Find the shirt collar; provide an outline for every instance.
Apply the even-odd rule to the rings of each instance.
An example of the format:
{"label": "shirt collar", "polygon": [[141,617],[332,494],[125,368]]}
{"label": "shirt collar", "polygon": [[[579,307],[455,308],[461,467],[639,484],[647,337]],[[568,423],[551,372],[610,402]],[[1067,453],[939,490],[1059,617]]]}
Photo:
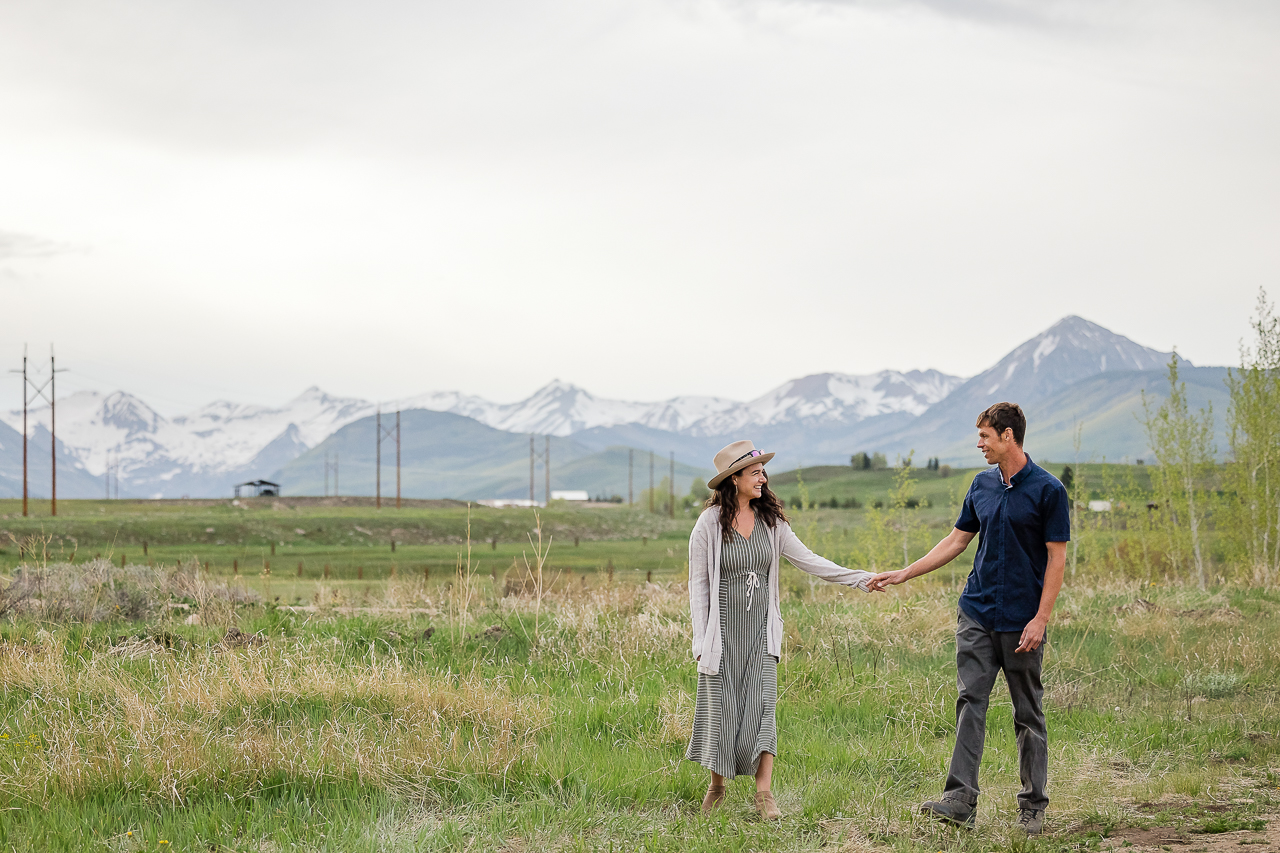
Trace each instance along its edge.
{"label": "shirt collar", "polygon": [[1004,480],[1003,473],[999,466],[996,466],[997,474],[1003,487],[1007,490],[1011,489],[1027,478],[1034,466],[1034,462],[1028,453],[1027,456],[1027,463],[1007,482]]}

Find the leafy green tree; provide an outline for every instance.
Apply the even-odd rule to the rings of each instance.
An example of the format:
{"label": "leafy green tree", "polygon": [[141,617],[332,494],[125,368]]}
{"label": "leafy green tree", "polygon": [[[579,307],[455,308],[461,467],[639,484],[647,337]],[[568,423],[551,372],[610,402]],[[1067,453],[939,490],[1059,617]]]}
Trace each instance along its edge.
{"label": "leafy green tree", "polygon": [[865,452],[858,452],[851,457],[851,466],[856,470],[869,470],[872,465],[872,458]]}
{"label": "leafy green tree", "polygon": [[912,466],[914,451],[910,451],[905,457],[899,457],[899,462],[894,477],[894,487],[890,493],[890,505],[896,513],[898,530],[901,535],[901,542],[904,567],[910,564],[909,547],[911,533],[920,523],[918,513],[911,512],[920,506],[920,501],[914,496],[915,486],[915,479]]}
{"label": "leafy green tree", "polygon": [[1189,409],[1185,383],[1178,380],[1178,357],[1175,349],[1169,364],[1169,398],[1154,412],[1144,390],[1142,397],[1145,426],[1149,442],[1160,464],[1153,471],[1153,479],[1167,509],[1163,515],[1169,542],[1169,554],[1179,568],[1190,562],[1201,590],[1206,587],[1206,575],[1199,528],[1207,502],[1205,484],[1216,454],[1213,442],[1213,423],[1212,408],[1193,413]]}
{"label": "leafy green tree", "polygon": [[871,468],[874,470],[885,470],[888,466],[887,459],[883,453],[878,452],[873,454],[871,461]]}
{"label": "leafy green tree", "polygon": [[1242,346],[1240,371],[1229,371],[1227,382],[1230,393],[1228,424],[1232,461],[1227,470],[1228,490],[1238,497],[1231,509],[1230,525],[1251,567],[1256,582],[1271,584],[1280,578],[1280,317],[1276,316],[1264,290],[1260,290],[1256,315],[1251,325],[1256,336],[1251,349]]}
{"label": "leafy green tree", "polygon": [[704,502],[709,498],[711,493],[704,479],[700,477],[695,477],[692,481],[689,494],[695,501]]}

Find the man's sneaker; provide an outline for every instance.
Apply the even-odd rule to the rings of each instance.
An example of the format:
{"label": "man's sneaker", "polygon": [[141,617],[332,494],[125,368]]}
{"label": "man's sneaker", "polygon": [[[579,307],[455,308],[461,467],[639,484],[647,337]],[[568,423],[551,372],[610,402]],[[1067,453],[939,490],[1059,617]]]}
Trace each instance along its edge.
{"label": "man's sneaker", "polygon": [[921,813],[929,815],[943,822],[969,829],[974,828],[976,817],[976,809],[973,805],[957,800],[945,798],[939,801],[931,801],[923,803],[920,807]]}
{"label": "man's sneaker", "polygon": [[1045,810],[1041,809],[1023,808],[1019,809],[1018,829],[1029,836],[1041,834],[1043,829]]}

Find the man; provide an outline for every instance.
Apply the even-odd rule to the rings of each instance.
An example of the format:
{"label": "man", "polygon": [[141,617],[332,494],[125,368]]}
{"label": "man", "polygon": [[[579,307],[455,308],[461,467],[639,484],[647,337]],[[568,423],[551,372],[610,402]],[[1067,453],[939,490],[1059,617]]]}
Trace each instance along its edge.
{"label": "man", "polygon": [[956,740],[944,792],[939,800],[923,803],[920,811],[969,829],[975,824],[979,768],[983,751],[988,700],[998,672],[1003,671],[1012,699],[1022,787],[1019,796],[1019,828],[1029,835],[1041,833],[1047,804],[1047,736],[1042,704],[1041,668],[1047,624],[1063,581],[1066,545],[1069,540],[1069,500],[1063,485],[1022,451],[1027,419],[1018,405],[1001,401],[985,410],[977,419],[979,450],[994,467],[975,476],[953,531],[922,558],[901,570],[879,574],[868,583],[876,591],[936,570],[962,554],[976,534],[980,536],[975,562],[959,601],[956,636],[958,700]]}

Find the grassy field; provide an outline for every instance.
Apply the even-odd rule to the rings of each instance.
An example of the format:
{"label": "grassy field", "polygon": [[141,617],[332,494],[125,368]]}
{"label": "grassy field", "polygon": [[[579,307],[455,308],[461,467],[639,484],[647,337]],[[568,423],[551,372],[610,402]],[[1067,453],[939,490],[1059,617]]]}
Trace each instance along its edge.
{"label": "grassy field", "polygon": [[[1270,840],[1280,794],[1280,593],[1225,583],[1201,593],[1163,580],[1130,580],[1084,563],[1059,600],[1045,663],[1051,749],[1049,834],[1028,844],[1012,834],[1017,778],[1009,698],[1001,686],[993,697],[978,830],[969,834],[943,828],[913,815],[913,805],[939,792],[953,735],[955,600],[967,562],[878,597],[820,583],[784,564],[782,581],[786,637],[780,670],[778,796],[786,818],[772,826],[751,819],[748,780],[734,782],[727,811],[707,819],[697,813],[707,773],[681,758],[691,725],[696,676],[690,657],[684,545],[692,519],[672,520],[622,508],[552,509],[542,514],[545,541],[554,531],[542,597],[512,561],[533,560],[531,511],[471,509],[471,572],[457,570],[466,557],[467,508],[451,504],[396,509],[284,502],[63,502],[59,517],[14,518],[14,501],[0,505],[0,528],[10,532],[0,620],[0,850],[656,851],[1059,851],[1181,843],[1212,853]],[[865,509],[797,512],[793,522],[808,543],[834,559],[855,563],[877,516]],[[973,472],[925,480],[916,493],[931,497],[909,547],[918,556],[953,520],[942,495]],[[827,477],[803,473],[813,496],[822,487],[890,488],[886,473],[839,470]],[[17,572],[16,542],[26,543],[25,567]]]}
{"label": "grassy field", "polygon": [[[834,498],[843,503],[853,497],[866,508],[878,501],[887,501],[894,487],[895,469],[869,470],[856,470],[846,466],[816,466],[775,474],[770,481],[771,487],[788,502],[799,495],[799,487],[802,480],[813,502],[822,505]],[[927,501],[934,508],[958,509],[972,479],[982,468],[952,469],[944,473],[916,467],[913,471],[916,496]],[[1131,476],[1137,489],[1150,489],[1150,474],[1145,466],[1102,463],[1071,464],[1077,478],[1081,478],[1085,486],[1083,497],[1089,499],[1106,497],[1110,483],[1127,484]],[[1042,467],[1061,478],[1066,463],[1045,462]]]}
{"label": "grassy field", "polygon": [[[529,533],[537,526],[532,509],[498,509],[441,501],[406,501],[401,510],[387,505],[378,510],[368,498],[323,499],[285,498],[224,501],[61,501],[57,518],[49,517],[46,501],[23,519],[20,501],[0,501],[0,571],[11,570],[23,561],[19,545],[25,541],[39,559],[78,562],[95,559],[162,565],[194,561],[216,576],[242,575],[246,583],[258,583],[267,567],[277,595],[290,599],[289,581],[311,582],[327,578],[336,583],[382,580],[415,576],[440,577],[452,573],[469,527],[475,571],[501,576],[530,549]],[[553,507],[540,513],[546,537],[554,538],[555,569],[565,572],[605,572],[611,559],[617,570],[673,576],[684,571],[691,518],[676,519],[622,507],[579,509]]]}

